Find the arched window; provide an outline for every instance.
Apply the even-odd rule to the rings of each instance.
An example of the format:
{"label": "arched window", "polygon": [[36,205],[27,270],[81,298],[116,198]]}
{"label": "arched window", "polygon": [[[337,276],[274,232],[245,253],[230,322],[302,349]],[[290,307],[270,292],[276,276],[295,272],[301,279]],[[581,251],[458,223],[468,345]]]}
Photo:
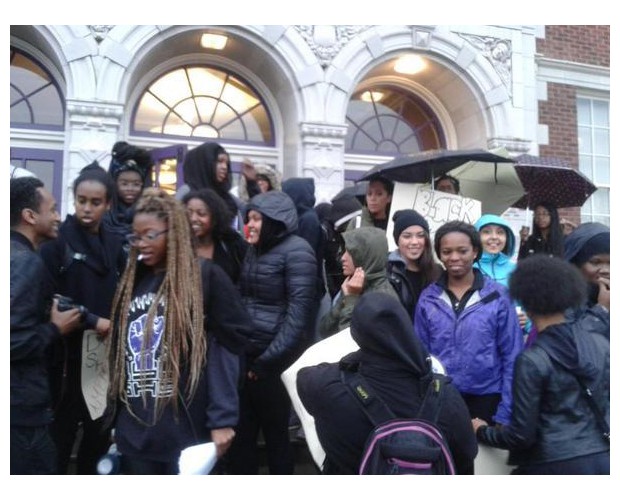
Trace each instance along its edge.
{"label": "arched window", "polygon": [[207,66],[187,66],[170,71],[151,83],[140,99],[134,113],[133,129],[136,134],[206,138],[255,143],[263,145],[274,145],[273,130],[271,119],[262,100],[250,86],[239,78],[227,72]]}
{"label": "arched window", "polygon": [[10,114],[11,126],[59,130],[64,130],[64,98],[57,83],[46,69],[32,57],[12,47],[10,51],[11,72],[10,77]]}
{"label": "arched window", "polygon": [[429,107],[420,99],[414,95],[395,87],[385,86],[375,86],[370,89],[357,91],[352,97],[347,110],[347,122],[349,126],[346,141],[346,153],[371,154],[379,154],[395,156],[418,152],[430,149],[446,148],[445,138],[438,119]]}

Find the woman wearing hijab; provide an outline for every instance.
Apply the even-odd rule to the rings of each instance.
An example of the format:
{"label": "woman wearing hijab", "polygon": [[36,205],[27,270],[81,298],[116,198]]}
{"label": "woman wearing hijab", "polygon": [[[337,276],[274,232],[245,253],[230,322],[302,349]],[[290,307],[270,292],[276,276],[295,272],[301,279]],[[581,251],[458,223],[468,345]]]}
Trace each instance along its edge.
{"label": "woman wearing hijab", "polygon": [[[430,356],[413,331],[411,319],[397,298],[378,292],[370,292],[361,297],[354,310],[351,322],[351,335],[360,348],[336,363],[322,363],[316,366],[303,368],[298,372],[297,385],[299,395],[305,407],[314,418],[318,436],[326,455],[326,460],[323,470],[326,474],[357,474],[366,439],[374,427],[340,377],[340,364],[359,364],[359,372],[382,398],[397,418],[413,418],[417,413],[432,377]],[[438,426],[444,435],[454,459],[458,474],[472,474],[477,447],[471,428],[468,409],[455,387],[448,383],[444,385],[445,399],[438,416]]]}
{"label": "woman wearing hijab", "polygon": [[[602,336],[582,329],[579,322],[568,322],[564,311],[584,303],[586,292],[586,283],[575,268],[561,259],[550,259],[545,256],[533,256],[519,263],[510,280],[510,294],[521,303],[539,333],[532,346],[522,352],[517,359],[514,372],[512,416],[509,425],[490,427],[483,419],[474,418],[472,423],[479,441],[491,446],[510,450],[508,464],[518,466],[512,474],[610,474],[610,445],[603,433],[609,429],[610,393],[610,354],[609,341]],[[583,387],[588,388],[592,397],[590,402]]]}

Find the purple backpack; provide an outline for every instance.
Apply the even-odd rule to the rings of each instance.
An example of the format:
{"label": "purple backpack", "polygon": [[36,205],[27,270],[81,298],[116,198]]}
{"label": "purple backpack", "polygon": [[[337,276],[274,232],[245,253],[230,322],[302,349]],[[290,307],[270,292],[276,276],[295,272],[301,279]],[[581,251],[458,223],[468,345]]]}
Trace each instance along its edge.
{"label": "purple backpack", "polygon": [[415,418],[398,419],[370,386],[361,374],[353,367],[341,368],[341,379],[351,392],[371,422],[375,426],[365,443],[359,470],[359,475],[391,475],[410,474],[433,475],[456,474],[453,458],[441,432],[435,425],[441,405],[442,388],[447,379],[440,375],[434,375],[430,383],[418,414]]}

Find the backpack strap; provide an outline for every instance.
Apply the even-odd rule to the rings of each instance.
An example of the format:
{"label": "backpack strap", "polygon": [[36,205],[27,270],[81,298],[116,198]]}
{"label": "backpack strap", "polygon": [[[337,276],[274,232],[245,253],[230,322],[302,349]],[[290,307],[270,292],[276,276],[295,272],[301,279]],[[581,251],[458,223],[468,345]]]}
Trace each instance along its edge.
{"label": "backpack strap", "polygon": [[418,413],[417,418],[435,424],[437,423],[438,417],[442,406],[444,393],[443,387],[446,382],[446,378],[437,374],[433,374],[433,378],[429,383],[423,400]]}
{"label": "backpack strap", "polygon": [[389,408],[372,389],[363,376],[357,370],[358,365],[350,365],[345,367],[341,363],[340,370],[340,376],[341,380],[351,393],[373,425],[377,426],[389,420],[395,419],[396,417]]}
{"label": "backpack strap", "polygon": [[86,254],[75,252],[67,242],[65,242],[65,246],[63,256],[62,264],[59,270],[60,274],[62,274],[66,272],[74,261],[74,260],[81,261],[86,261]]}

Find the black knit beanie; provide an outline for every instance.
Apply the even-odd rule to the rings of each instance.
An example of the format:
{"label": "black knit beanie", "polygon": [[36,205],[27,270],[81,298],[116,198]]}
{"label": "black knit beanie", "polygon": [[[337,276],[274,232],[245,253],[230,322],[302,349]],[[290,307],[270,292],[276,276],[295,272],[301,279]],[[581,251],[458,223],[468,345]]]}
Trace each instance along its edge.
{"label": "black knit beanie", "polygon": [[396,244],[398,244],[398,240],[401,233],[407,228],[414,225],[422,227],[427,233],[430,233],[429,225],[423,216],[413,209],[403,209],[405,210],[400,210],[395,213],[392,218],[394,222],[394,227],[393,234]]}
{"label": "black knit beanie", "polygon": [[597,234],[588,240],[571,260],[571,262],[580,267],[581,265],[590,260],[593,256],[601,254],[610,254],[610,232],[603,232],[598,234]]}

